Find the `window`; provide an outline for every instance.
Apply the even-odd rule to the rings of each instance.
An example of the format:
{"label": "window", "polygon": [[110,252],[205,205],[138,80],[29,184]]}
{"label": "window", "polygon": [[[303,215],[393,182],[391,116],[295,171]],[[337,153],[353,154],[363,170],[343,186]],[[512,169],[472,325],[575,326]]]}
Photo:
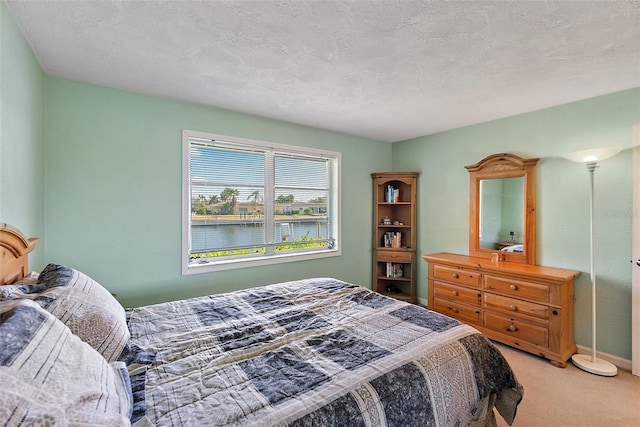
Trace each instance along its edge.
{"label": "window", "polygon": [[256,265],[340,255],[339,234],[339,191],[340,153],[323,151],[316,149],[250,140],[184,130],[183,138],[183,274],[187,274]]}

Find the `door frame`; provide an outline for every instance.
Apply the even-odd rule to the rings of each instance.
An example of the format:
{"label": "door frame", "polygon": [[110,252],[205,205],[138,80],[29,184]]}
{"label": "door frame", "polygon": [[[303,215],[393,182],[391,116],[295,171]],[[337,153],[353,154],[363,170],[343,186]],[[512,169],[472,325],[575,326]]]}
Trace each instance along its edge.
{"label": "door frame", "polygon": [[640,125],[633,126],[632,147],[632,189],[633,193],[632,210],[632,297],[632,373],[640,377],[640,265],[636,264],[640,261]]}

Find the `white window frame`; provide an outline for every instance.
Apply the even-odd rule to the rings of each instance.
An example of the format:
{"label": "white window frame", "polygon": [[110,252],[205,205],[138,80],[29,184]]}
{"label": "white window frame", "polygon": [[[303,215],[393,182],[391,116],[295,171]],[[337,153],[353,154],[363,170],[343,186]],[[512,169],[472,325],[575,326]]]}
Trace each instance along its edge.
{"label": "white window frame", "polygon": [[[249,267],[277,264],[287,262],[310,260],[330,257],[341,256],[341,219],[342,215],[341,206],[341,153],[332,151],[249,139],[201,132],[190,130],[182,130],[183,166],[182,180],[183,184],[182,199],[182,274],[186,275]],[[204,264],[190,264],[191,236],[190,140],[195,139],[214,141],[222,141],[256,147],[261,147],[294,154],[302,154],[329,157],[336,160],[335,172],[330,174],[330,188],[334,189],[329,195],[330,199],[329,206],[333,211],[334,221],[330,223],[331,227],[328,235],[335,236],[335,243],[331,249],[322,249],[305,252],[275,254],[258,258],[254,257],[225,259],[217,259]]]}

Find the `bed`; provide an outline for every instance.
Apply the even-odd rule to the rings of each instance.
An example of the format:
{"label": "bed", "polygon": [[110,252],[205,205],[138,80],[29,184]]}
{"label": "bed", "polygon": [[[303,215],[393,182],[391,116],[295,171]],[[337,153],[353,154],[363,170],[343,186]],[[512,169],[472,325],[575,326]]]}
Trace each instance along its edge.
{"label": "bed", "polygon": [[522,244],[515,244],[513,245],[509,245],[502,248],[501,251],[506,252],[523,253],[524,249]]}
{"label": "bed", "polygon": [[[1,277],[11,277],[0,288],[0,420],[7,425],[27,425],[47,422],[51,425],[213,426],[217,425],[302,426],[494,426],[496,411],[511,425],[524,391],[505,359],[489,340],[473,328],[440,314],[378,294],[358,285],[331,278],[312,278],[124,310],[106,289],[82,271],[50,263],[40,272],[27,275],[26,249],[13,248],[2,255],[17,254],[10,264],[0,259]],[[24,247],[28,239],[14,237],[17,230],[0,227],[0,248],[9,245]]]}

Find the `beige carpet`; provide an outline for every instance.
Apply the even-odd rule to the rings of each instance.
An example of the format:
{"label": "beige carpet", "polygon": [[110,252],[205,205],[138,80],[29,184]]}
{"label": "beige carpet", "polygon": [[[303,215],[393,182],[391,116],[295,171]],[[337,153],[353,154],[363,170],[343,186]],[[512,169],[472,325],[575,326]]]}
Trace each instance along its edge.
{"label": "beige carpet", "polygon": [[[603,377],[585,372],[577,368],[569,362],[566,368],[557,368],[544,359],[500,344],[496,344],[511,365],[519,380],[524,385],[524,397],[518,408],[513,427],[632,427],[640,426],[640,378],[627,371],[618,370],[617,377]],[[505,421],[497,414],[498,427],[508,426]]]}

